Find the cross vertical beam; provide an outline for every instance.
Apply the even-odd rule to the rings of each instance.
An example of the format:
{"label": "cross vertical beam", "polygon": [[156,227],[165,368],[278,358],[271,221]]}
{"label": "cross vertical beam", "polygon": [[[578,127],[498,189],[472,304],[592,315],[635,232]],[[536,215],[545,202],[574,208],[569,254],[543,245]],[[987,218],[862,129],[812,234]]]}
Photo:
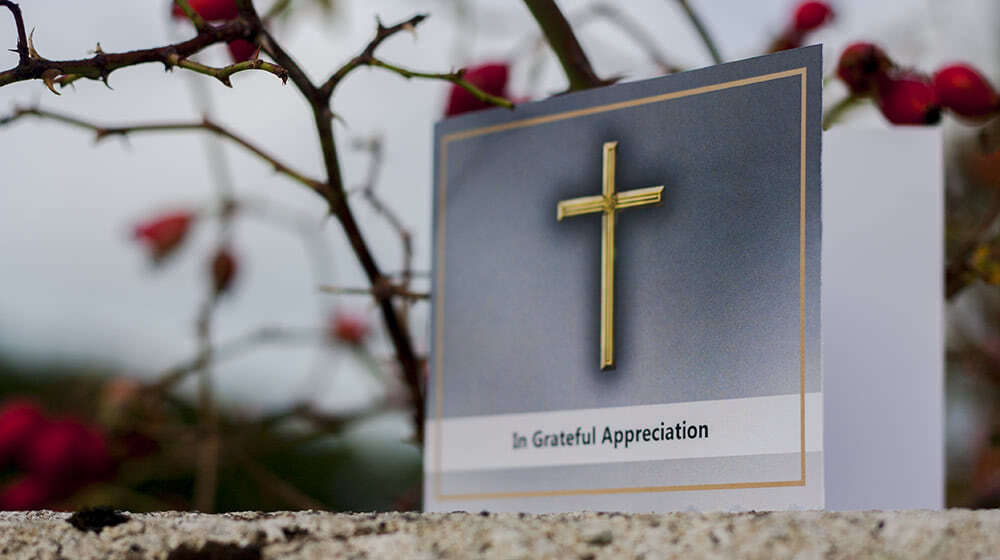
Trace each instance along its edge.
{"label": "cross vertical beam", "polygon": [[600,364],[602,370],[614,368],[614,275],[616,212],[620,209],[658,204],[662,201],[663,186],[648,187],[620,192],[616,192],[615,176],[616,152],[617,142],[605,142],[603,148],[602,195],[582,197],[560,201],[557,205],[557,220],[583,214],[602,213],[601,303]]}
{"label": "cross vertical beam", "polygon": [[615,200],[615,167],[617,142],[606,142],[603,146],[603,166],[602,189],[603,197],[608,202],[602,216],[601,283],[601,313],[600,366],[602,370],[612,368],[614,364],[614,273],[616,217]]}

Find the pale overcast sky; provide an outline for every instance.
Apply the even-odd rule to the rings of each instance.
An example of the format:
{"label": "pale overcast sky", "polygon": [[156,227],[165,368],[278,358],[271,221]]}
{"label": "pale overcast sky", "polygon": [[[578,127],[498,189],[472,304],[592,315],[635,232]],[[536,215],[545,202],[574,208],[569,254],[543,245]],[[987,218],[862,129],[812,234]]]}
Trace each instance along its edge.
{"label": "pale overcast sky", "polygon": [[[192,133],[134,136],[125,144],[114,139],[95,146],[90,135],[58,124],[27,119],[0,130],[0,353],[28,359],[85,359],[114,364],[147,376],[193,353],[192,321],[203,292],[203,269],[213,230],[205,226],[168,266],[155,272],[128,236],[133,223],[164,208],[212,200],[203,137]],[[198,80],[210,91],[220,122],[253,139],[299,169],[320,177],[321,163],[309,113],[294,88],[264,73],[236,75],[231,91],[209,78],[149,65],[115,72],[111,92],[98,82],[83,81],[57,98],[36,81],[0,88],[0,112],[38,100],[45,107],[109,124],[197,118],[189,80]],[[325,75],[359,50],[373,33],[375,14],[389,23],[423,11],[433,15],[415,35],[399,34],[379,51],[386,60],[433,72],[505,56],[535,31],[521,2],[469,1],[465,22],[456,21],[455,0],[342,1],[338,17],[325,23],[314,13],[298,15],[275,34],[315,77]],[[378,188],[414,231],[419,270],[429,268],[432,125],[439,117],[447,90],[445,83],[405,80],[383,71],[362,69],[347,79],[335,99],[334,109],[347,123],[335,127],[349,185],[364,178],[366,159],[349,148],[351,138],[379,133],[385,137],[387,162]],[[828,69],[846,41],[876,39],[900,62],[931,70],[940,63],[958,59],[971,60],[996,78],[997,10],[990,0],[872,2],[867,0],[839,0],[837,23],[810,38],[825,43]],[[217,339],[227,339],[260,324],[311,325],[321,320],[320,304],[366,309],[367,300],[319,298],[302,243],[292,235],[254,222],[239,222],[235,243],[243,264],[239,286],[218,312]],[[53,59],[83,57],[99,41],[108,52],[164,44],[190,31],[168,21],[167,0],[68,2],[64,0],[24,0],[22,8],[40,54]],[[314,351],[267,349],[218,368],[220,382],[229,398],[264,406],[288,401],[317,362]],[[716,36],[727,60],[757,55],[788,18],[794,0],[725,1],[692,1]],[[670,60],[688,68],[710,64],[706,53],[672,0],[614,2],[644,26]],[[319,219],[324,209],[318,198],[273,173],[255,159],[227,146],[238,192],[277,201]],[[644,78],[655,74],[644,55],[616,29],[601,22],[582,29],[579,35],[600,74]],[[397,269],[400,255],[394,235],[358,200],[358,214],[384,269]],[[359,286],[362,278],[336,224],[326,227],[334,264],[326,281]],[[0,14],[0,67],[16,64],[14,28],[6,11]],[[357,379],[342,375],[330,403],[356,402],[365,391]],[[545,66],[539,91],[558,91],[563,84],[556,63]],[[427,347],[426,311],[418,307],[413,326],[419,346]],[[529,62],[515,61],[513,91],[523,94]],[[563,0],[561,4],[569,14],[593,2]],[[206,60],[223,63],[224,50],[208,53]],[[869,112],[857,121],[877,125],[880,119]],[[330,361],[325,367],[350,371],[350,364]],[[469,29],[463,44],[455,34],[459,24]],[[828,89],[830,100],[842,94],[836,86]]]}

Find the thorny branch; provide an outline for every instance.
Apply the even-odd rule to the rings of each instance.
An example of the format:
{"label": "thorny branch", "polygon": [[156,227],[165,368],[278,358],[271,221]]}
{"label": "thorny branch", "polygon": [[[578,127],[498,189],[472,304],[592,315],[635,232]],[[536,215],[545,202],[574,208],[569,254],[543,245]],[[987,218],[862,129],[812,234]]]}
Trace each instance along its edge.
{"label": "thorny branch", "polygon": [[[217,25],[204,24],[194,38],[161,47],[142,49],[119,53],[107,53],[98,47],[93,57],[73,60],[48,60],[37,53],[30,36],[24,39],[24,24],[18,6],[10,0],[2,0],[0,4],[9,8],[14,14],[18,32],[18,45],[19,63],[13,68],[0,73],[0,86],[22,81],[41,79],[55,93],[53,85],[57,80],[65,84],[80,78],[99,79],[107,84],[110,74],[117,69],[153,62],[163,63],[167,71],[210,45],[242,39],[254,42],[261,28],[260,20],[242,17]],[[209,73],[225,83],[228,75],[241,70],[257,69],[271,72],[283,79],[287,74],[283,68],[268,63],[263,65],[254,64],[238,69],[213,69]]]}
{"label": "thorny branch", "polygon": [[[375,49],[386,39],[397,32],[413,28],[427,16],[418,15],[388,27],[379,24],[375,39],[368,44],[363,52],[320,85],[313,82],[299,64],[268,32],[250,0],[235,0],[239,16],[218,26],[193,20],[197,33],[194,38],[166,46],[119,53],[106,53],[99,48],[93,57],[76,60],[52,61],[38,55],[29,36],[25,36],[24,25],[16,4],[10,0],[0,0],[13,13],[18,32],[19,64],[13,68],[0,73],[0,86],[21,81],[40,79],[54,92],[54,84],[66,85],[82,78],[107,80],[109,75],[118,68],[159,61],[168,69],[178,66],[213,76],[225,83],[233,72],[252,69],[265,70],[291,80],[310,106],[320,145],[326,177],[320,181],[298,173],[246,140],[208,120],[196,123],[164,123],[125,127],[102,127],[74,118],[43,111],[36,108],[18,111],[14,116],[0,120],[0,126],[28,114],[52,119],[94,131],[98,139],[113,135],[126,135],[133,132],[178,130],[206,130],[227,138],[267,161],[279,172],[311,188],[326,200],[330,213],[337,218],[374,291],[390,284],[390,277],[384,274],[376,262],[348,203],[332,127],[333,112],[330,107],[330,98],[336,85],[355,68],[363,65],[381,67],[405,76],[445,80],[465,88],[478,97],[492,103],[510,106],[508,101],[488,95],[463,79],[461,71],[443,74],[414,71],[387,63],[374,57]],[[408,329],[391,297],[377,299],[385,326],[396,352],[396,357],[409,392],[417,441],[423,442],[423,370],[425,363],[415,353]],[[258,45],[276,64],[258,61],[224,68],[212,68],[185,60],[209,45],[243,39]],[[204,363],[197,363],[195,368],[204,367]]]}
{"label": "thorny branch", "polygon": [[[375,260],[361,232],[350,206],[347,202],[332,126],[333,114],[329,106],[329,96],[313,83],[298,64],[267,32],[263,31],[260,38],[262,48],[281,65],[289,70],[290,78],[309,103],[311,107],[322,152],[327,179],[323,193],[329,206],[330,211],[339,221],[360,264],[372,286],[379,286],[388,281]],[[407,327],[398,313],[393,302],[387,299],[378,302],[384,324],[394,347],[410,396],[417,442],[423,443],[424,418],[422,373],[423,363],[417,356]]]}

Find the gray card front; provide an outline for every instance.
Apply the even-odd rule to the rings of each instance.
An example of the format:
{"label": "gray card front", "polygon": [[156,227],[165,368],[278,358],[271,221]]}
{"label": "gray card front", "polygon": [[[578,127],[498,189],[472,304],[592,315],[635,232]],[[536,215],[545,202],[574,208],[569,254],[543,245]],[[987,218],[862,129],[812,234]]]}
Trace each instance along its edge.
{"label": "gray card front", "polygon": [[822,508],[823,504],[820,285],[821,48],[810,47],[669,76],[558,96],[509,110],[495,109],[443,121],[435,128],[435,175],[433,341],[426,410],[425,509],[519,511]]}

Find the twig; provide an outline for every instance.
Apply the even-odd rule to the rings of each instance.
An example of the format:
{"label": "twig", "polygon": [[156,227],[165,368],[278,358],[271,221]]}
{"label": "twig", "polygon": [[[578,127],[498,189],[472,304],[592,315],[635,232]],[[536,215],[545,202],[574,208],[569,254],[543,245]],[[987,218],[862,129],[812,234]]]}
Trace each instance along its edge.
{"label": "twig", "polygon": [[243,467],[245,471],[257,484],[262,491],[273,495],[282,500],[294,508],[300,510],[325,510],[326,506],[310,497],[262,465],[241,449],[234,451],[237,460]]}
{"label": "twig", "polygon": [[304,340],[316,340],[321,333],[320,329],[292,329],[277,327],[261,327],[225,343],[217,345],[212,348],[201,348],[194,357],[162,372],[158,376],[158,381],[148,386],[146,390],[151,392],[160,393],[168,391],[193,373],[199,370],[211,360],[217,363],[255,349],[263,344],[285,342],[300,342]]}
{"label": "twig", "polygon": [[978,145],[982,154],[991,154],[1000,149],[1000,118],[994,118],[980,129],[978,136]]}
{"label": "twig", "polygon": [[427,270],[414,270],[408,271],[402,270],[400,271],[394,271],[386,272],[386,276],[395,277],[402,277],[407,274],[412,278],[430,278],[431,272]]}
{"label": "twig", "polygon": [[323,184],[298,172],[244,138],[207,118],[197,122],[181,122],[145,123],[123,126],[98,125],[78,118],[34,107],[16,108],[11,116],[0,120],[0,125],[12,122],[24,116],[34,116],[59,122],[94,132],[97,141],[116,135],[123,136],[133,133],[172,131],[204,130],[233,141],[269,164],[279,173],[289,177],[317,192],[322,192]]}
{"label": "twig", "polygon": [[702,20],[689,4],[688,0],[677,0],[679,4],[696,30],[715,64],[721,64],[723,59],[716,45],[707,28]]}
{"label": "twig", "polygon": [[970,274],[970,260],[977,247],[982,243],[985,235],[993,230],[1000,213],[1000,196],[995,189],[991,189],[989,206],[970,234],[966,235],[966,240],[954,253],[955,255],[945,268],[945,300],[949,301],[969,285],[974,276]]}
{"label": "twig", "polygon": [[[376,136],[364,141],[356,141],[354,145],[358,148],[367,150],[370,155],[367,177],[359,191],[375,212],[384,218],[395,231],[399,237],[403,254],[402,265],[402,275],[400,289],[405,292],[409,291],[411,276],[413,256],[412,234],[404,225],[400,218],[376,193],[376,188],[384,157],[383,143],[380,137]],[[401,310],[405,320],[408,315],[411,300],[404,296]]]}
{"label": "twig", "polygon": [[19,57],[19,61],[18,66],[25,66],[30,63],[27,37],[24,23],[22,13],[18,5],[9,0],[0,0],[0,6],[5,6],[10,10],[14,19],[18,38],[16,49]]}
{"label": "twig", "polygon": [[192,23],[198,32],[202,32],[206,28],[206,23],[202,17],[196,11],[192,9],[187,0],[174,0],[174,2],[184,13]]}
{"label": "twig", "polygon": [[375,50],[388,38],[402,31],[412,31],[429,16],[425,14],[418,14],[408,19],[391,26],[386,27],[380,21],[376,19],[376,35],[366,46],[361,53],[353,58],[338,69],[319,88],[322,94],[329,98],[339,83],[352,71],[358,67],[366,64],[369,59],[374,56]]}
{"label": "twig", "polygon": [[238,12],[240,16],[249,20],[260,22],[259,18],[252,4],[252,0],[234,0],[237,7]]}
{"label": "twig", "polygon": [[[219,416],[214,394],[214,385],[212,377],[213,356],[212,331],[214,316],[222,291],[214,279],[196,320],[195,329],[199,352],[203,357],[199,371],[198,398],[199,433],[197,461],[193,501],[196,510],[210,513],[214,511],[218,485],[218,471],[221,440],[219,426]],[[216,249],[217,255],[231,244],[233,213],[230,202],[232,195],[230,179],[219,174],[213,183],[219,204],[225,209],[219,216]],[[208,122],[208,112],[204,120]]]}
{"label": "twig", "polygon": [[305,404],[293,407],[291,416],[308,422],[317,428],[327,433],[336,433],[340,432],[347,426],[372,417],[379,413],[371,410],[367,410],[359,412],[353,412],[332,414],[320,412],[310,405]]}
{"label": "twig", "polygon": [[322,222],[317,221],[314,216],[298,212],[270,199],[259,199],[243,195],[235,201],[236,210],[242,215],[248,215],[299,236],[312,262],[314,284],[322,284],[325,278],[329,277],[330,271],[328,260],[334,253],[327,240],[322,234]]}
{"label": "twig", "polygon": [[569,91],[585,89],[602,86],[612,82],[599,78],[593,70],[589,61],[578,41],[572,28],[559,8],[553,0],[523,0],[537,22],[557,57],[569,82]]}
{"label": "twig", "polygon": [[291,6],[291,0],[279,0],[274,3],[262,17],[263,22],[266,24],[286,11]]}
{"label": "twig", "polygon": [[212,360],[211,329],[213,315],[218,301],[217,294],[213,293],[203,305],[196,322],[196,328],[199,351],[204,358],[199,369],[198,406],[199,420],[197,462],[193,500],[194,508],[200,512],[213,513],[217,489],[220,440],[218,422],[218,412],[215,402],[211,371]]}
{"label": "twig", "polygon": [[243,61],[219,68],[207,66],[189,59],[182,59],[172,54],[168,59],[170,63],[179,67],[216,78],[227,87],[233,87],[229,77],[236,73],[249,70],[262,70],[273,74],[287,84],[288,71],[278,65],[259,59]]}
{"label": "twig", "polygon": [[369,66],[378,67],[394,72],[407,79],[416,78],[422,78],[447,81],[463,88],[479,100],[502,107],[512,109],[515,105],[509,100],[499,96],[495,96],[486,92],[464,79],[465,70],[461,69],[457,71],[448,73],[434,73],[412,70],[388,63],[372,56],[366,64]]}
{"label": "twig", "polygon": [[[212,182],[216,190],[220,211],[219,218],[223,217],[223,213],[233,211],[231,202],[235,197],[234,180],[228,155],[223,148],[225,139],[213,134],[205,134],[202,139],[205,148],[204,157],[211,176]],[[204,118],[212,118],[215,114],[213,98],[205,82],[197,77],[189,76],[187,83],[196,108]]]}
{"label": "twig", "polygon": [[[588,8],[592,14],[603,17],[620,28],[625,36],[633,40],[650,58],[655,65],[665,74],[680,72],[683,68],[667,60],[658,47],[652,36],[640,25],[634,20],[628,17],[618,6],[608,3],[595,3]],[[574,24],[581,25],[582,21]]]}
{"label": "twig", "polygon": [[855,94],[850,94],[840,100],[835,104],[823,115],[822,126],[823,131],[828,130],[834,125],[841,120],[846,113],[859,105],[864,98]]}
{"label": "twig", "polygon": [[369,295],[379,299],[383,299],[397,296],[405,299],[416,300],[426,300],[430,298],[430,294],[421,292],[412,292],[400,286],[391,286],[385,290],[380,290],[373,288],[342,287],[326,285],[322,285],[318,287],[321,292],[344,295]]}

